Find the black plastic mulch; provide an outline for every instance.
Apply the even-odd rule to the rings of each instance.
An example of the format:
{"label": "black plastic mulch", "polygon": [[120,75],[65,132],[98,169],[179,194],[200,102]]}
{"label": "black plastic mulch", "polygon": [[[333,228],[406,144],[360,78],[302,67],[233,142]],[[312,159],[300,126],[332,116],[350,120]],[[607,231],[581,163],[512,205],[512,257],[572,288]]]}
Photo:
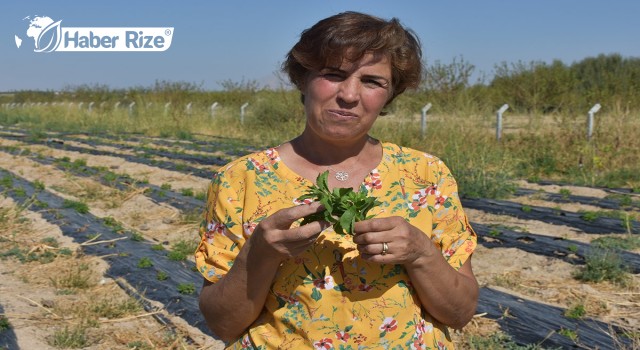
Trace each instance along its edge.
{"label": "black plastic mulch", "polygon": [[[101,156],[119,157],[133,163],[137,163],[157,167],[163,169],[189,173],[199,177],[210,178],[213,173],[213,170],[208,170],[167,161],[160,161],[134,155],[129,155],[106,151],[68,145],[61,141],[57,140],[28,140],[21,136],[2,135],[2,137],[21,141],[32,144],[46,145],[48,147],[63,150],[73,151],[86,154]],[[210,165],[222,165],[226,162],[220,162],[216,164],[216,158],[211,158]]]}
{"label": "black plastic mulch", "polygon": [[[585,263],[585,257],[590,253],[592,246],[586,243],[549,236],[517,231],[504,227],[493,227],[474,222],[470,223],[480,237],[479,243],[488,248],[500,247],[505,248],[511,247],[539,255],[557,258],[572,264],[581,265]],[[90,177],[105,185],[125,191],[132,187],[139,188],[146,188],[150,190],[144,194],[157,203],[165,203],[186,212],[201,211],[204,207],[204,201],[169,190],[165,190],[155,185],[137,182],[126,176],[119,176],[114,179],[105,179],[105,174],[98,169],[87,166],[78,166],[71,168],[66,167],[67,163],[62,162],[58,159],[51,157],[28,154],[27,156],[33,160],[42,164],[52,165],[64,171],[70,171],[74,176]],[[631,272],[640,273],[640,255],[620,250],[617,254],[623,259]],[[5,151],[18,156],[21,150],[12,149]]]}
{"label": "black plastic mulch", "polygon": [[501,200],[487,199],[470,199],[464,198],[461,200],[463,207],[500,215],[507,215],[521,219],[534,220],[559,225],[564,225],[576,228],[586,233],[595,234],[626,233],[630,232],[636,234],[640,233],[640,223],[634,220],[629,220],[628,227],[622,219],[600,216],[598,215],[590,216],[586,213],[580,213],[572,212],[551,208],[536,206],[529,206],[518,203]]}
{"label": "black plastic mulch", "polygon": [[[545,348],[578,349],[617,349],[618,345],[609,333],[614,333],[614,337],[623,344],[628,345],[632,342],[623,335],[623,331],[616,327],[591,319],[569,319],[564,316],[564,309],[521,298],[489,288],[481,288],[477,313],[486,313],[485,317],[496,320],[500,325],[502,330],[511,336],[513,340],[519,344],[536,344]],[[578,337],[575,341],[565,335],[560,334],[561,330],[572,332]]]}
{"label": "black plastic mulch", "polygon": [[635,202],[631,201],[628,205],[624,205],[620,199],[614,198],[598,198],[586,196],[572,195],[567,195],[556,193],[543,192],[535,190],[519,188],[514,193],[515,196],[541,196],[543,200],[546,200],[553,203],[576,203],[596,206],[603,209],[618,210],[623,210],[628,211],[636,209],[640,209],[640,201]]}
{"label": "black plastic mulch", "polygon": [[[585,258],[592,252],[593,246],[585,243],[549,236],[516,231],[505,228],[495,228],[485,225],[471,222],[470,224],[479,236],[479,243],[488,248],[515,248],[538,255],[556,258],[575,265],[582,265],[586,263]],[[615,251],[623,260],[630,273],[640,273],[640,255],[625,251]]]}
{"label": "black plastic mulch", "polygon": [[[174,261],[167,259],[167,251],[158,251],[150,248],[155,242],[134,240],[130,237],[105,244],[99,244],[83,246],[83,252],[88,255],[101,256],[111,265],[105,274],[114,279],[122,278],[145,298],[162,303],[167,311],[182,318],[191,325],[210,335],[199,310],[197,293],[202,283],[202,277],[195,271],[195,263],[188,261]],[[48,191],[36,191],[29,182],[4,170],[0,170],[0,176],[13,178],[12,188],[3,188],[4,192],[18,203],[25,203],[33,194],[38,201],[46,204],[46,208],[38,207],[37,202],[29,208],[36,210],[49,222],[59,227],[65,235],[71,237],[78,243],[87,242],[89,234],[100,234],[99,240],[110,240],[124,237],[104,224],[102,220],[89,213],[82,214],[71,208],[64,208],[64,199]],[[183,294],[178,291],[179,284],[194,286],[195,294]],[[137,263],[143,258],[151,259],[153,266],[149,268],[140,268]],[[165,272],[169,278],[162,281],[157,278],[157,272]],[[15,188],[22,188],[24,194],[15,192]],[[167,319],[163,323],[171,324]]]}
{"label": "black plastic mulch", "polygon": [[[0,329],[0,349],[9,349],[7,350],[19,349],[17,342],[17,338],[15,333],[12,327],[12,325],[8,324],[5,329]],[[5,312],[3,307],[0,303],[0,319],[3,319],[4,312]]]}

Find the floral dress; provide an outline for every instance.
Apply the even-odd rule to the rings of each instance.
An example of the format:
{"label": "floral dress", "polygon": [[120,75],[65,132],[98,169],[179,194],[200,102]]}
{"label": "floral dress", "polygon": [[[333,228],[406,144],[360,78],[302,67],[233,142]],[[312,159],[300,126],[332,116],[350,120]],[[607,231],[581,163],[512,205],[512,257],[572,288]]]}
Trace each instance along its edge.
{"label": "floral dress", "polygon": [[[425,312],[403,265],[369,263],[361,259],[351,237],[340,235],[329,228],[322,232],[314,244],[302,254],[284,261],[278,270],[261,314],[239,339],[227,344],[227,349],[453,349],[447,328]],[[216,283],[229,271],[237,254],[260,221],[280,209],[302,204],[298,199],[312,183],[296,174],[280,160],[277,150],[273,148],[236,159],[215,173],[209,189],[205,217],[200,229],[201,241],[195,255],[198,270],[207,280]],[[477,244],[477,237],[469,225],[458,198],[456,182],[447,167],[438,158],[422,152],[383,142],[383,157],[379,165],[367,175],[360,188],[384,203],[369,212],[377,217],[401,216],[428,235],[452,267],[459,269],[470,256]]]}

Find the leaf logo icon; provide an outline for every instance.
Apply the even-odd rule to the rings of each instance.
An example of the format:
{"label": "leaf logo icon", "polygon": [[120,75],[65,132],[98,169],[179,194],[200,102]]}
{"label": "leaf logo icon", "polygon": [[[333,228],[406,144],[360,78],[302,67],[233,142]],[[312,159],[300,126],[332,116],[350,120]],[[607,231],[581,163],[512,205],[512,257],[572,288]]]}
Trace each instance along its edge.
{"label": "leaf logo icon", "polygon": [[62,37],[60,24],[61,20],[49,25],[41,31],[36,40],[36,48],[33,50],[36,52],[51,52],[56,50],[60,43]]}

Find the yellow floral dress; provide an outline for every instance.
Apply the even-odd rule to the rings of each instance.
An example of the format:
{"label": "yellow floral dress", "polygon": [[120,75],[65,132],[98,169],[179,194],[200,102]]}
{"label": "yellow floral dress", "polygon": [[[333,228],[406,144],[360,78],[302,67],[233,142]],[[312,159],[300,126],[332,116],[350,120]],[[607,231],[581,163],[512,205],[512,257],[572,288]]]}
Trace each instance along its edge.
{"label": "yellow floral dress", "polygon": [[[453,349],[447,328],[425,312],[402,265],[368,263],[361,259],[350,236],[339,235],[330,228],[322,232],[313,246],[303,253],[282,263],[272,285],[262,313],[241,337],[226,346],[230,349]],[[209,188],[205,217],[200,229],[201,241],[195,255],[198,270],[214,284],[229,271],[237,254],[260,221],[280,209],[302,204],[297,200],[312,183],[293,172],[280,159],[275,148],[237,158],[215,174]],[[429,236],[451,266],[457,269],[466,261],[476,247],[477,237],[469,225],[458,198],[456,182],[444,163],[433,155],[383,142],[383,157],[379,165],[367,175],[360,189],[380,199],[384,204],[371,210],[376,217],[401,216]]]}

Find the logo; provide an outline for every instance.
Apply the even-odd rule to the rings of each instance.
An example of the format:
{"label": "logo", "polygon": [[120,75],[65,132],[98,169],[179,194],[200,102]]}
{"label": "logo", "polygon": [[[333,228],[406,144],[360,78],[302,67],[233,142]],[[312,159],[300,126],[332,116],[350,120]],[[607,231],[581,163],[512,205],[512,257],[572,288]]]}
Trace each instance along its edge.
{"label": "logo", "polygon": [[[78,52],[85,51],[110,51],[114,52],[123,51],[133,52],[138,51],[166,51],[171,45],[174,31],[172,27],[62,27],[62,20],[55,21],[48,16],[27,16],[23,20],[29,22],[26,32],[26,37],[34,40],[34,52],[51,52],[74,51]],[[18,49],[23,45],[23,39],[15,34],[15,42]]]}

